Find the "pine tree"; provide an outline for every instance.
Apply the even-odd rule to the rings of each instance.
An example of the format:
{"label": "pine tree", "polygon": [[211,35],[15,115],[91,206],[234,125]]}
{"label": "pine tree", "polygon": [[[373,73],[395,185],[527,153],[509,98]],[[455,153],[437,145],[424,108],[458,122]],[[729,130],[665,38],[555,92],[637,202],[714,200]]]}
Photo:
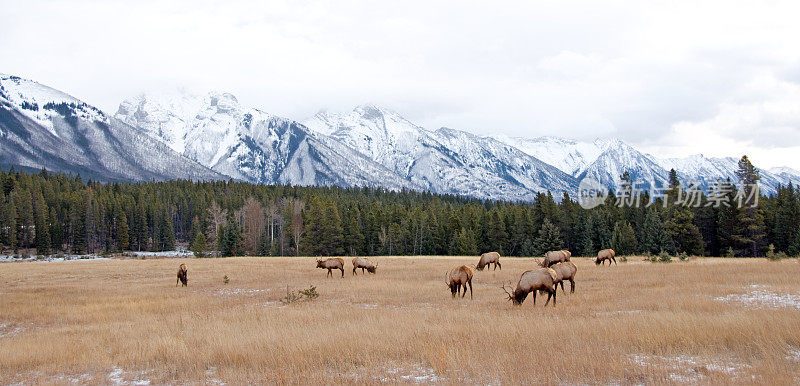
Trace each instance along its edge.
{"label": "pine tree", "polygon": [[644,225],[644,239],[642,240],[640,245],[644,251],[654,254],[657,254],[663,251],[670,253],[674,252],[674,246],[667,233],[660,214],[657,208],[652,207],[648,209]]}
{"label": "pine tree", "polygon": [[48,218],[49,214],[49,211],[41,191],[34,193],[34,216],[35,238],[35,245],[38,255],[48,255],[50,252],[51,243],[50,236],[50,227]]}
{"label": "pine tree", "polygon": [[452,240],[450,247],[450,255],[466,256],[477,255],[478,253],[478,249],[475,236],[473,232],[463,227]]}
{"label": "pine tree", "polygon": [[357,256],[363,248],[364,240],[365,238],[361,231],[358,223],[359,213],[358,208],[353,208],[345,214],[346,220],[345,219],[344,237],[345,251],[351,256]]}
{"label": "pine tree", "polygon": [[552,223],[549,219],[545,218],[540,229],[536,242],[536,246],[538,247],[538,251],[537,255],[542,255],[548,251],[559,250],[563,249],[563,243],[560,235],[560,231],[558,227]]}
{"label": "pine tree", "polygon": [[195,237],[190,247],[190,249],[196,257],[205,257],[207,250],[207,243],[206,238],[203,232],[196,232]]}
{"label": "pine tree", "polygon": [[638,249],[635,233],[631,225],[625,221],[619,221],[614,225],[614,230],[612,234],[611,247],[615,251],[617,255],[630,255],[635,254]]}
{"label": "pine tree", "polygon": [[744,198],[740,201],[743,206],[738,212],[737,220],[741,225],[740,231],[733,235],[733,239],[748,250],[748,254],[754,257],[759,255],[763,246],[762,241],[765,235],[764,218],[761,208],[757,206],[756,196],[758,192],[758,188],[757,184],[760,179],[759,172],[751,163],[745,154],[738,163],[739,168],[736,173],[742,187],[739,194]]}
{"label": "pine tree", "polygon": [[127,218],[125,212],[120,210],[120,212],[117,218],[117,233],[116,237],[117,241],[117,249],[120,251],[124,251],[130,249],[130,243],[129,228]]}
{"label": "pine tree", "polygon": [[772,241],[777,251],[783,251],[787,253],[797,234],[800,229],[798,226],[798,218],[800,218],[800,201],[791,182],[787,187],[779,187],[777,191],[774,226]]}
{"label": "pine tree", "polygon": [[506,246],[508,238],[508,235],[505,228],[505,224],[502,220],[498,211],[494,209],[489,216],[488,220],[487,237],[487,245],[488,249],[482,252],[496,251],[502,255],[506,255]]}

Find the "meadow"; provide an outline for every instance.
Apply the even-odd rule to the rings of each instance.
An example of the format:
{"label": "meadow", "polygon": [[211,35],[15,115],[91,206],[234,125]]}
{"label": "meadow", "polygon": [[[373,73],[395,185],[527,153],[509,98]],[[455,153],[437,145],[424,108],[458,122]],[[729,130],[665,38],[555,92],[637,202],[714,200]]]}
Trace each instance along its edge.
{"label": "meadow", "polygon": [[[558,292],[557,305],[544,307],[544,295],[534,305],[530,296],[520,308],[508,301],[500,286],[516,281],[524,270],[536,268],[535,260],[502,258],[502,270],[475,272],[474,299],[452,299],[444,280],[445,271],[457,265],[477,263],[478,257],[373,257],[379,263],[377,274],[352,276],[347,258],[345,277],[328,278],[311,257],[269,258],[244,257],[219,259],[161,259],[9,263],[0,264],[0,383],[162,384],[323,383],[370,384],[374,383],[563,384],[761,383],[792,384],[800,383],[800,264],[796,258],[787,260],[700,258],[668,263],[650,263],[637,256],[615,266],[595,266],[589,258],[572,258],[578,267],[575,294]],[[319,298],[284,303],[287,292],[305,289],[315,285]],[[188,264],[189,287],[175,287],[178,264]]]}

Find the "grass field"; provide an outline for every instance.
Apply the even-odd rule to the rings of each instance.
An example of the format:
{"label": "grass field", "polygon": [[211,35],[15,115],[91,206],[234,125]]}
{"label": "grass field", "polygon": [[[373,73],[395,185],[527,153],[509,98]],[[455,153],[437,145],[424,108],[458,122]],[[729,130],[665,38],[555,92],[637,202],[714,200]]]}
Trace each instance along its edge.
{"label": "grass field", "polygon": [[[446,269],[463,263],[476,263],[478,258],[420,257],[378,257],[378,274],[327,278],[311,258],[247,258],[122,260],[0,264],[0,383],[258,383],[335,383],[424,382],[486,384],[549,383],[760,383],[795,384],[800,382],[800,266],[797,259],[772,262],[761,259],[696,259],[668,264],[643,262],[638,257],[614,267],[598,267],[586,258],[572,258],[578,267],[576,293],[559,294],[557,307],[543,307],[543,296],[534,308],[530,296],[522,307],[511,306],[499,286],[517,279],[523,270],[536,268],[532,259],[502,259],[503,270],[475,272],[474,299],[452,299],[443,279]],[[318,299],[283,305],[287,285],[296,290],[317,286]],[[181,261],[189,266],[189,287],[175,288],[175,273]]]}

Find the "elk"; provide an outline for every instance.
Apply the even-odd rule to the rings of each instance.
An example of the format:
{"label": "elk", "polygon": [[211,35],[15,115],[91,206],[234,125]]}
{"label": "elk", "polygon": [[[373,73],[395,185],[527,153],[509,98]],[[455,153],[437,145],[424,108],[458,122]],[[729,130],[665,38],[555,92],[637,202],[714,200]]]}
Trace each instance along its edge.
{"label": "elk", "polygon": [[187,267],[184,263],[180,264],[179,269],[177,272],[177,276],[176,285],[177,287],[179,282],[182,283],[182,287],[186,287],[188,282],[188,272]]}
{"label": "elk", "polygon": [[473,275],[473,268],[464,265],[453,268],[446,274],[446,284],[451,292],[452,297],[455,298],[457,294],[461,292],[463,286],[463,290],[462,299],[466,294],[467,288],[469,285],[470,294],[470,298],[473,299],[472,281]]}
{"label": "elk", "polygon": [[574,293],[575,287],[574,277],[577,271],[577,266],[573,263],[568,261],[568,262],[559,263],[551,267],[555,271],[557,275],[554,285],[557,287],[561,283],[562,293],[565,293],[564,286],[564,281],[566,280],[570,282],[571,286],[571,293]]}
{"label": "elk", "polygon": [[326,277],[328,276],[332,276],[332,270],[337,269],[341,270],[341,276],[344,277],[344,260],[341,258],[328,258],[324,260],[322,259],[316,259],[317,264],[317,268],[327,269],[327,273]]}
{"label": "elk", "polygon": [[565,253],[566,257],[566,261],[570,261],[571,257],[571,252],[568,250],[561,250]]}
{"label": "elk", "polygon": [[374,274],[377,268],[377,264],[365,258],[357,257],[352,259],[353,269],[352,273],[354,275],[358,274],[356,272],[357,268],[361,268],[363,275],[365,268],[367,272]]}
{"label": "elk", "polygon": [[561,262],[569,261],[569,257],[571,254],[567,251],[561,250],[556,251],[550,251],[545,253],[544,259],[540,264],[541,267],[546,268],[558,263]]}
{"label": "elk", "polygon": [[597,257],[595,260],[595,264],[598,265],[604,264],[605,261],[608,260],[610,266],[611,264],[612,260],[616,266],[618,264],[617,263],[615,259],[615,253],[613,249],[605,249],[598,252]]}
{"label": "elk", "polygon": [[508,296],[508,300],[512,301],[514,305],[522,305],[529,293],[533,293],[533,301],[535,307],[537,291],[548,293],[548,298],[545,304],[546,307],[552,297],[554,308],[556,305],[556,300],[555,281],[557,274],[553,269],[547,268],[542,268],[534,270],[530,270],[523,272],[518,282],[516,289],[512,292],[504,286],[501,287]]}
{"label": "elk", "polygon": [[480,259],[478,263],[475,268],[479,271],[483,271],[484,267],[488,267],[494,264],[494,271],[499,267],[502,271],[501,263],[499,262],[500,256],[498,252],[489,252],[481,255]]}

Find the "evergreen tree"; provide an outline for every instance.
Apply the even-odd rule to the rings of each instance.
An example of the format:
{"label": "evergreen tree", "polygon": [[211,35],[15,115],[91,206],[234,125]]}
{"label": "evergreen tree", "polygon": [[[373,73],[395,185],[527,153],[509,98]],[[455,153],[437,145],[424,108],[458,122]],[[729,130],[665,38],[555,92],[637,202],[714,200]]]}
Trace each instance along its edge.
{"label": "evergreen tree", "polygon": [[466,256],[477,255],[478,253],[478,249],[474,234],[472,231],[462,227],[455,237],[453,237],[450,247],[450,255]]}
{"label": "evergreen tree", "polygon": [[771,239],[775,247],[776,251],[781,251],[788,252],[790,247],[796,238],[799,230],[798,223],[800,216],[800,197],[796,194],[795,189],[791,183],[786,187],[779,187],[777,191],[775,212],[775,217],[773,235]]}
{"label": "evergreen tree", "polygon": [[496,251],[502,255],[505,255],[506,251],[505,246],[508,239],[508,235],[505,228],[505,224],[502,220],[498,211],[494,210],[488,217],[487,240],[487,249],[480,252]]}
{"label": "evergreen tree", "polygon": [[674,253],[674,245],[668,235],[661,216],[657,208],[653,207],[650,207],[647,212],[644,225],[644,239],[642,240],[640,245],[644,251],[654,254],[657,254],[663,251],[670,253]]}
{"label": "evergreen tree", "polygon": [[737,220],[741,226],[738,232],[733,235],[735,242],[743,246],[748,252],[749,256],[755,257],[759,255],[763,246],[762,241],[765,235],[764,218],[762,210],[757,204],[758,188],[757,184],[760,179],[759,172],[751,163],[745,154],[738,163],[739,167],[736,174],[742,187],[739,193],[737,203],[743,206],[738,212]]}
{"label": "evergreen tree", "polygon": [[612,234],[611,247],[615,251],[617,255],[630,255],[635,254],[638,249],[635,233],[631,225],[625,221],[619,221],[614,225],[614,230]]}
{"label": "evergreen tree", "polygon": [[126,214],[121,210],[117,218],[117,249],[120,251],[124,251],[130,249],[130,243],[129,228]]}
{"label": "evergreen tree", "polygon": [[561,237],[559,228],[551,222],[549,219],[545,218],[539,231],[536,241],[536,245],[538,249],[537,255],[542,255],[548,251],[559,250],[563,249],[563,243]]}
{"label": "evergreen tree", "polygon": [[207,245],[207,241],[205,236],[203,232],[196,232],[195,237],[190,247],[190,249],[196,257],[205,257],[208,249]]}
{"label": "evergreen tree", "polygon": [[341,220],[335,205],[331,202],[324,202],[316,198],[311,201],[308,209],[304,214],[304,222],[306,225],[305,236],[302,241],[301,248],[304,254],[315,256],[343,255],[342,231]]}

